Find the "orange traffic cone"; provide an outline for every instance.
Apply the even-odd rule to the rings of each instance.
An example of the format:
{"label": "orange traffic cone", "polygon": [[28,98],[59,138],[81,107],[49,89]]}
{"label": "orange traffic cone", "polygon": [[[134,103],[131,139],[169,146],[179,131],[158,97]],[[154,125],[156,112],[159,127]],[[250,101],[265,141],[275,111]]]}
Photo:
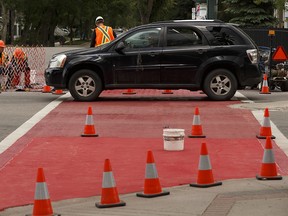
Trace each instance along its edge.
{"label": "orange traffic cone", "polygon": [[45,85],[43,88],[42,93],[51,93],[52,91],[50,86]]}
{"label": "orange traffic cone", "polygon": [[267,75],[265,74],[264,73],[263,79],[262,86],[260,94],[271,94],[269,90],[267,79]]}
{"label": "orange traffic cone", "polygon": [[189,138],[204,138],[207,136],[203,135],[202,127],[201,123],[200,116],[199,108],[197,107],[196,106],[194,113],[193,121],[192,124],[191,135],[188,135]]}
{"label": "orange traffic cone", "polygon": [[222,182],[215,182],[214,179],[212,171],[212,169],[208,153],[208,149],[207,148],[206,143],[202,143],[201,148],[199,163],[198,168],[198,174],[197,183],[191,184],[189,185],[195,187],[200,187],[204,188],[209,187],[222,185]]}
{"label": "orange traffic cone", "polygon": [[88,112],[86,116],[86,120],[84,129],[84,133],[81,134],[82,137],[98,137],[98,134],[96,134],[94,124],[92,112],[92,108],[90,105],[88,108]]}
{"label": "orange traffic cone", "polygon": [[111,166],[110,161],[109,159],[105,159],[104,165],[104,169],[102,182],[102,186],[101,199],[100,203],[95,203],[96,207],[101,208],[105,208],[121,206],[125,206],[127,204],[126,203],[120,200],[119,197],[118,192],[116,187],[116,183],[114,178]]}
{"label": "orange traffic cone", "polygon": [[160,180],[159,180],[157,171],[152,151],[149,150],[147,153],[147,158],[145,174],[144,188],[144,192],[142,193],[137,193],[136,195],[139,197],[149,198],[167,195],[171,194],[169,193],[171,192],[163,191],[160,184]]}
{"label": "orange traffic cone", "polygon": [[61,95],[65,94],[62,89],[57,89],[51,94],[60,95]]}
{"label": "orange traffic cone", "polygon": [[162,94],[173,94],[172,90],[168,89],[167,89],[163,91]]}
{"label": "orange traffic cone", "polygon": [[256,178],[259,180],[281,180],[282,178],[282,176],[277,175],[277,170],[275,161],[274,156],[271,139],[270,137],[267,137],[265,146],[264,153],[262,161],[261,170],[260,175],[256,175]]}
{"label": "orange traffic cone", "polygon": [[271,137],[271,139],[275,139],[275,136],[272,135],[272,132],[270,122],[269,112],[268,108],[265,108],[264,115],[264,116],[260,130],[260,134],[255,136],[259,139],[266,139],[267,136]]}
{"label": "orange traffic cone", "polygon": [[53,211],[51,203],[50,198],[45,180],[45,178],[43,168],[38,168],[37,178],[36,182],[36,186],[34,198],[34,203],[33,214],[26,214],[26,216],[61,216],[61,214],[59,214],[53,213]]}
{"label": "orange traffic cone", "polygon": [[131,88],[128,89],[124,92],[121,94],[135,94],[137,93],[132,90],[134,89],[129,89]]}

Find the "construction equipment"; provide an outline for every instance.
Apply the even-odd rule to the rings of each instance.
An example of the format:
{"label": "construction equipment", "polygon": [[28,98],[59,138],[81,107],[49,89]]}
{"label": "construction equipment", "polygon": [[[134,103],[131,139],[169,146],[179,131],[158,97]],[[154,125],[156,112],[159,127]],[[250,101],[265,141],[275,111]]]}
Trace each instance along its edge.
{"label": "construction equipment", "polygon": [[[277,89],[283,91],[288,91],[288,61],[279,62],[279,63],[275,61],[271,61],[271,74],[270,71],[269,67],[270,61],[270,48],[268,47],[261,47],[263,46],[259,47],[260,57],[260,62],[259,66],[262,72],[267,74],[268,78],[268,81],[270,90],[275,90]],[[275,49],[272,49],[272,53],[275,52]]]}

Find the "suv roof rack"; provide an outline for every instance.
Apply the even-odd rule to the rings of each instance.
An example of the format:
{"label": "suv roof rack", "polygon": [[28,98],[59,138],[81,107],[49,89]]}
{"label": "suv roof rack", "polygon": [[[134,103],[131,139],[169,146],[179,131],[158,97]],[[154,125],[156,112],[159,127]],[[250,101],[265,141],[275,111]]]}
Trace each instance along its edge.
{"label": "suv roof rack", "polygon": [[212,20],[214,19],[199,20],[185,19],[187,20],[173,20],[161,21],[151,22],[154,23],[167,23],[176,22],[174,23],[179,22],[192,22],[205,23],[209,22],[216,23],[225,23],[221,20],[216,20],[218,19]]}

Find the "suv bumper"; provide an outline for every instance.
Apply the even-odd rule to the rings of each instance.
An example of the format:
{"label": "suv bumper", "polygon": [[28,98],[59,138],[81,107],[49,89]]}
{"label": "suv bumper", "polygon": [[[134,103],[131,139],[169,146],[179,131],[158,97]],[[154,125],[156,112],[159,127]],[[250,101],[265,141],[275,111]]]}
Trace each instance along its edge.
{"label": "suv bumper", "polygon": [[259,65],[249,64],[251,65],[246,65],[245,70],[244,68],[245,72],[241,77],[243,78],[240,78],[241,82],[240,81],[240,86],[244,87],[247,86],[253,86],[257,85],[261,82],[262,78],[262,74],[258,66]]}
{"label": "suv bumper", "polygon": [[52,86],[56,88],[65,89],[67,84],[63,83],[63,69],[61,68],[56,68],[50,69],[52,68],[47,68],[45,71],[44,75],[45,77],[45,81],[48,86]]}

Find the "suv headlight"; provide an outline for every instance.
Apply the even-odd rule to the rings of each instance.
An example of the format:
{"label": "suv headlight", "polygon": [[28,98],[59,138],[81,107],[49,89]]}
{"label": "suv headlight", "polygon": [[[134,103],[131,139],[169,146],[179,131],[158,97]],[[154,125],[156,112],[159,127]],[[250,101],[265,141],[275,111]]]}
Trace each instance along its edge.
{"label": "suv headlight", "polygon": [[53,57],[50,61],[49,68],[62,68],[64,66],[67,56],[63,54],[59,54],[61,55],[57,55]]}
{"label": "suv headlight", "polygon": [[258,53],[257,49],[248,49],[250,50],[246,50],[246,52],[252,64],[257,64],[258,62]]}

